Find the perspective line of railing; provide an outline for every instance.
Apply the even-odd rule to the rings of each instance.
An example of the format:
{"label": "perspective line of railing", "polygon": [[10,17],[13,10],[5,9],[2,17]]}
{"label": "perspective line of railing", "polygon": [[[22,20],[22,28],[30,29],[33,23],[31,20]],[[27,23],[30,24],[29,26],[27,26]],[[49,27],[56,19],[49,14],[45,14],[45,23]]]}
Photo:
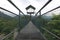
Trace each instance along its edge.
{"label": "perspective line of railing", "polygon": [[9,38],[12,33],[14,33],[14,31],[13,31],[1,39],[0,40],[4,40],[5,38]]}
{"label": "perspective line of railing", "polygon": [[43,27],[41,27],[41,28],[49,33],[54,36],[60,40],[60,37],[59,37],[56,35],[45,28]]}
{"label": "perspective line of railing", "polygon": [[[12,32],[5,36],[1,39],[0,40],[4,40],[6,38],[12,37],[10,36],[15,32],[15,28]],[[14,35],[13,34],[13,36],[14,36]]]}
{"label": "perspective line of railing", "polygon": [[40,33],[45,40],[47,40],[47,38],[46,38],[44,34],[43,36],[43,34],[40,30]]}

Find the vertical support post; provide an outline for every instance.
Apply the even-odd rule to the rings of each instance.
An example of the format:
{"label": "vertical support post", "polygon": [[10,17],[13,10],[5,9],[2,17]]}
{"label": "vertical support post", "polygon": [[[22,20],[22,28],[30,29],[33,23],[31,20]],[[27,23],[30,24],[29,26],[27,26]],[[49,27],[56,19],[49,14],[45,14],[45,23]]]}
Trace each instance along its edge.
{"label": "vertical support post", "polygon": [[30,22],[31,20],[31,12],[30,14]]}
{"label": "vertical support post", "polygon": [[40,17],[40,22],[42,23],[40,23],[42,27],[43,21],[41,15],[41,11],[39,12],[40,16],[39,19]]}
{"label": "vertical support post", "polygon": [[20,10],[19,12],[19,16],[18,20],[19,18],[18,22],[19,20],[18,25],[18,31],[20,31]]}
{"label": "vertical support post", "polygon": [[41,10],[39,13],[41,17]]}

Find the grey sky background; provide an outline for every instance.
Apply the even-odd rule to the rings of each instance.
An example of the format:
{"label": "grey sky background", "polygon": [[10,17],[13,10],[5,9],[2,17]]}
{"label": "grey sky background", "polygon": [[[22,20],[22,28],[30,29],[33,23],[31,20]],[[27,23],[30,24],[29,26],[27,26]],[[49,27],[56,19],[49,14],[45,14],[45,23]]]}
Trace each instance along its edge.
{"label": "grey sky background", "polygon": [[[36,8],[35,13],[40,9],[41,9],[41,7],[49,0],[12,0],[18,7],[24,14],[28,14],[26,13],[26,9],[25,8],[30,5],[34,6]],[[9,10],[10,11],[11,11],[17,14],[20,12],[6,0],[0,0],[0,7],[2,7]],[[60,6],[60,0],[52,0],[52,2],[47,5],[42,11],[42,14],[46,12],[59,6]]]}

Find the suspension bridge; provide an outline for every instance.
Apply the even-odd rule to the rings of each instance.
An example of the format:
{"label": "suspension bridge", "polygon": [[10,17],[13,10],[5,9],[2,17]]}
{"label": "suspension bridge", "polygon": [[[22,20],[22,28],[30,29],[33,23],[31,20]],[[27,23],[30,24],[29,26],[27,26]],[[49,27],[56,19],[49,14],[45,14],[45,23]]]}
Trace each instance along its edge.
{"label": "suspension bridge", "polygon": [[[21,22],[20,24],[21,20],[20,16],[21,17],[20,15],[22,14],[20,14],[21,12],[26,20],[26,16],[14,3],[10,0],[6,0],[11,4],[19,11],[19,15],[15,14],[15,13],[8,10],[4,8],[0,7],[0,9],[10,13],[17,16],[18,18],[18,27],[14,28],[10,33],[2,37],[2,35],[0,39],[1,40],[48,40],[43,33],[43,32],[40,31],[42,30],[47,33],[54,37],[55,38],[57,39],[55,40],[60,40],[60,37],[50,31],[44,27],[43,22],[43,21],[40,22],[42,23],[38,25],[42,25],[38,28],[35,24],[35,22],[33,22],[35,17],[36,20],[40,18],[40,20],[42,16],[50,12],[60,8],[60,6],[57,7],[41,15],[42,8],[43,9],[53,0],[50,0],[37,12],[33,18],[32,18],[31,14],[35,13],[33,12],[28,12],[30,11],[26,12],[31,15],[29,16],[30,18],[28,23],[21,29],[20,30],[21,24],[20,26]],[[27,10],[31,7],[31,8],[35,10],[35,8],[34,7],[30,5],[30,6],[29,6],[25,9]],[[12,39],[8,39],[11,38],[12,37]],[[39,12],[39,17],[38,15]],[[36,24],[38,24],[37,22]],[[4,15],[3,14],[3,16],[4,16]],[[13,18],[12,17],[12,19],[13,19]],[[32,22],[32,20],[33,20],[33,21]]]}

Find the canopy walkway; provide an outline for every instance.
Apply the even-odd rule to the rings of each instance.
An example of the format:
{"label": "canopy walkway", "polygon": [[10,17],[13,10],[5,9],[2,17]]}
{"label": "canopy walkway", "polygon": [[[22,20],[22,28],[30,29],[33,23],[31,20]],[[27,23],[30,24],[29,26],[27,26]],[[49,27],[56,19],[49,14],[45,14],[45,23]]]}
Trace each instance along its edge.
{"label": "canopy walkway", "polygon": [[[49,14],[52,15],[50,12],[55,11],[56,9],[60,9],[60,6],[57,7],[43,14],[41,14],[43,8],[44,9],[52,0],[50,0],[35,14],[35,16],[31,16],[31,14],[33,14],[34,12],[31,12],[31,14],[28,11],[27,13],[29,13],[30,14],[30,16],[29,15],[26,15],[11,0],[6,0],[11,4],[19,11],[19,15],[15,14],[14,12],[12,12],[2,7],[0,7],[0,18],[1,20],[0,21],[1,24],[0,24],[1,28],[0,28],[1,29],[0,31],[2,36],[0,36],[0,40],[51,40],[52,39],[53,40],[54,39],[54,40],[60,40],[60,34],[58,33],[58,31],[54,32],[53,31],[49,31],[52,30],[52,28],[50,28],[51,26],[48,25],[48,26],[46,27],[47,24],[47,21],[46,20],[50,20],[48,22],[50,22],[52,19],[51,19],[52,17],[49,16]],[[32,6],[30,5],[27,9]],[[34,7],[32,7],[35,10],[35,8]],[[45,20],[41,18],[45,18]],[[58,22],[57,20],[53,20]],[[2,35],[2,32],[4,35]],[[38,20],[37,22],[36,20]],[[4,27],[3,29],[2,27]],[[6,34],[5,32],[7,32]],[[22,13],[22,16],[21,13]],[[12,28],[9,28],[12,27]],[[49,28],[49,29],[46,28]],[[5,14],[5,13],[7,13]],[[38,15],[38,14],[40,14]],[[32,17],[30,18],[30,17]],[[60,29],[59,30],[60,31]],[[48,15],[48,16],[47,15]],[[50,30],[49,30],[50,29]],[[7,30],[7,31],[6,31]],[[56,33],[57,32],[57,33]],[[49,36],[48,36],[49,35]],[[49,39],[48,38],[49,38]]]}

